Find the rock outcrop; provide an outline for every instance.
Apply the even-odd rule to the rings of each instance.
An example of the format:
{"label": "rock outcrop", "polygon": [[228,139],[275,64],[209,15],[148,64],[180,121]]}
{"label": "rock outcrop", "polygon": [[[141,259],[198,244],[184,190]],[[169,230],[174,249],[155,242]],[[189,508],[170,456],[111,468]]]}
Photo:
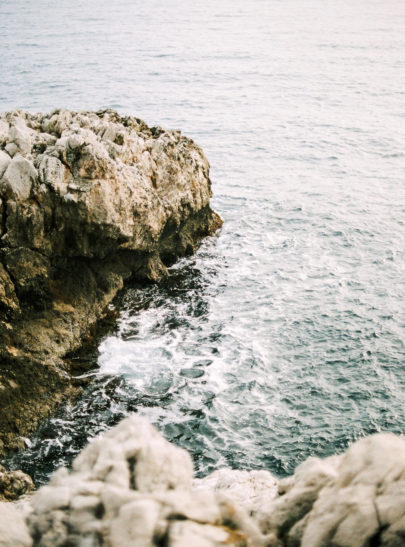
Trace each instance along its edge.
{"label": "rock outcrop", "polygon": [[293,476],[279,482],[279,494],[267,508],[267,515],[261,515],[259,525],[263,533],[273,535],[273,545],[316,547],[330,546],[337,547],[381,546],[394,547],[405,545],[405,440],[392,434],[384,433],[361,439],[354,444],[341,456],[333,456],[324,460],[310,458],[298,467]]}
{"label": "rock outcrop", "polygon": [[65,545],[82,545],[91,546],[106,545],[114,547],[166,545],[176,547],[233,545],[242,547],[250,542],[255,545],[262,545],[262,536],[255,521],[220,492],[204,488],[192,490],[193,465],[188,453],[164,440],[146,420],[132,415],[102,438],[94,440],[74,461],[72,473],[63,468],[57,471],[48,485],[41,488],[32,500],[33,511],[28,518],[29,529],[35,545],[54,547]]}
{"label": "rock outcrop", "polygon": [[139,119],[121,116],[110,110],[77,113],[59,110],[48,114],[30,114],[19,111],[0,114],[0,451],[22,445],[20,437],[33,430],[41,418],[52,412],[56,404],[71,391],[69,362],[62,357],[79,346],[84,335],[103,313],[126,279],[157,281],[166,271],[166,266],[179,257],[192,252],[202,237],[214,233],[222,221],[209,207],[211,192],[209,165],[200,148],[178,132],[148,127]]}
{"label": "rock outcrop", "polygon": [[[227,545],[242,547],[369,547],[374,546],[395,547],[405,545],[405,440],[392,434],[379,434],[356,442],[342,455],[325,459],[311,458],[299,466],[293,476],[279,481],[266,471],[236,471],[222,469],[203,479],[193,479],[193,469],[190,457],[185,451],[165,441],[145,419],[133,415],[122,422],[103,437],[93,440],[74,461],[72,472],[62,468],[55,473],[49,484],[39,489],[24,510],[26,525],[17,532],[25,538],[29,533],[33,546],[52,547],[69,545],[76,546],[151,547],[155,546],[186,547],[216,547]],[[3,529],[0,518],[0,536],[12,533]],[[21,515],[15,517],[21,525]]]}

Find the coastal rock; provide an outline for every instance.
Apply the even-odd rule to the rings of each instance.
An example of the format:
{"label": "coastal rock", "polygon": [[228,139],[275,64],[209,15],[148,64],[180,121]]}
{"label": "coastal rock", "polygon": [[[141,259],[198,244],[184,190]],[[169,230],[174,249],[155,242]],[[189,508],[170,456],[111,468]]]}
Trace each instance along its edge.
{"label": "coastal rock", "polygon": [[70,380],[70,363],[64,356],[79,347],[92,326],[106,313],[107,307],[126,280],[155,281],[167,273],[167,266],[179,257],[192,253],[203,237],[214,233],[222,221],[210,208],[211,186],[208,163],[201,149],[178,131],[166,131],[159,127],[150,128],[138,118],[119,115],[111,110],[92,112],[74,112],[57,110],[49,114],[33,114],[17,111],[0,114],[0,310],[0,406],[0,452],[23,445],[21,437],[36,428],[40,419],[50,414],[62,399],[75,391]]}
{"label": "coastal rock", "polygon": [[246,510],[248,514],[258,521],[265,516],[262,514],[263,508],[267,507],[276,496],[278,492],[278,481],[270,472],[263,470],[246,471],[223,468],[216,471],[202,479],[195,479],[193,484],[195,491],[213,491],[222,494]]}
{"label": "coastal rock", "polygon": [[278,494],[266,508],[267,516],[262,514],[259,524],[262,532],[274,537],[275,545],[311,547],[332,546],[336,547],[381,546],[392,547],[404,544],[405,536],[405,440],[392,434],[385,433],[362,439],[352,445],[343,456],[334,456],[323,461],[312,457],[298,467],[294,475],[280,482]]}
{"label": "coastal rock", "polygon": [[9,164],[0,182],[0,190],[3,198],[23,201],[29,198],[33,182],[34,182],[37,177],[37,172],[32,163],[28,160],[19,155],[15,155]]}
{"label": "coastal rock", "polygon": [[203,479],[193,479],[191,459],[186,452],[163,439],[145,419],[133,414],[102,437],[93,440],[74,461],[72,471],[62,468],[55,473],[50,482],[23,504],[23,510],[34,545],[46,547],[64,545],[139,546],[170,545],[174,547],[211,547],[223,545],[250,547],[368,547],[372,546],[395,547],[405,544],[405,440],[392,434],[380,434],[359,440],[342,455],[324,459],[310,458],[298,467],[293,476],[278,481],[267,471],[237,471],[222,468]]}
{"label": "coastal rock", "polygon": [[13,125],[9,129],[8,141],[16,146],[18,150],[22,155],[28,155],[31,151],[31,142],[30,131],[27,126],[23,118],[19,117],[16,117]]}
{"label": "coastal rock", "polygon": [[11,157],[3,150],[0,150],[0,179],[1,179],[11,161]]}
{"label": "coastal rock", "polygon": [[26,494],[34,489],[34,485],[31,477],[19,470],[8,472],[0,464],[0,501],[8,501],[15,500]]}
{"label": "coastal rock", "polygon": [[[63,468],[56,472],[49,484],[41,488],[32,499],[33,512],[28,516],[29,528],[35,545],[47,546],[74,545],[137,546],[170,545],[174,547],[212,547],[226,544],[235,546],[264,545],[264,539],[253,520],[244,511],[213,491],[196,491],[192,489],[192,463],[188,453],[164,440],[147,421],[134,415],[126,419],[108,433],[90,443],[76,459],[70,473]],[[240,520],[251,521],[249,526],[240,527]]]}
{"label": "coastal rock", "polygon": [[0,547],[30,547],[32,544],[32,538],[31,538],[26,524],[24,518],[16,508],[12,504],[3,502],[0,501]]}

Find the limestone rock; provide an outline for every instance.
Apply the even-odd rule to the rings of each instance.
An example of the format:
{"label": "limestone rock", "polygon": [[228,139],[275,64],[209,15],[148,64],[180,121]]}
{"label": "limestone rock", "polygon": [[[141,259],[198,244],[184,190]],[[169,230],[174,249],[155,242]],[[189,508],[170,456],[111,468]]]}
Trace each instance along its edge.
{"label": "limestone rock", "polygon": [[79,346],[83,337],[102,315],[117,292],[129,278],[141,281],[157,281],[168,272],[166,266],[179,257],[193,252],[202,238],[214,233],[222,221],[210,208],[211,185],[208,162],[200,148],[178,132],[149,127],[137,118],[119,115],[110,109],[97,112],[75,112],[56,110],[48,114],[31,114],[17,110],[0,115],[0,309],[5,312],[0,321],[0,384],[18,386],[0,390],[0,448],[15,448],[20,444],[19,436],[29,434],[63,397],[75,391],[69,380],[69,364],[62,358]]}
{"label": "limestone rock", "polygon": [[9,164],[4,174],[0,184],[0,190],[5,198],[21,201],[27,200],[29,198],[33,182],[37,179],[37,172],[32,163],[28,160],[19,155],[15,155]]}
{"label": "limestone rock", "polygon": [[242,534],[238,539],[238,534],[228,529],[210,525],[186,521],[175,521],[169,526],[167,547],[220,547],[224,545],[233,545],[243,547],[247,545],[246,539]]}
{"label": "limestone rock", "polygon": [[[56,547],[60,545],[137,546],[169,545],[173,547],[216,547],[222,545],[253,547],[367,547],[374,546],[395,547],[405,544],[405,440],[390,434],[379,434],[357,441],[341,456],[333,456],[324,460],[310,458],[298,467],[293,476],[278,482],[266,471],[234,471],[224,468],[203,479],[192,479],[192,464],[187,453],[164,440],[143,418],[133,415],[86,447],[76,459],[70,472],[63,468],[56,472],[48,485],[41,488],[29,502],[31,508],[24,510],[34,545]],[[9,532],[0,517],[0,538]]]}
{"label": "limestone rock", "polygon": [[[55,474],[48,485],[41,488],[32,499],[32,513],[28,516],[29,528],[35,545],[56,547],[60,545],[99,545],[123,547],[130,546],[149,547],[163,544],[178,547],[189,545],[213,547],[225,544],[235,546],[264,545],[264,540],[253,521],[251,525],[252,535],[241,529],[235,530],[228,527],[238,512],[246,519],[250,519],[246,512],[228,502],[227,511],[223,507],[223,500],[214,492],[192,491],[192,466],[190,457],[186,452],[163,439],[154,428],[143,419],[135,415],[128,418],[102,437],[91,442],[74,461],[72,473],[62,468]],[[257,543],[254,533],[261,539]]]}
{"label": "limestone rock", "polygon": [[28,547],[32,545],[32,540],[29,534],[28,529],[23,517],[12,504],[3,502],[0,501],[0,547]]}
{"label": "limestone rock", "polygon": [[5,152],[6,151],[0,150],[0,179],[1,179],[6,170],[8,166],[11,161],[11,157]]}
{"label": "limestone rock", "polygon": [[5,146],[8,140],[9,130],[9,125],[6,120],[0,119],[0,146]]}
{"label": "limestone rock", "polygon": [[257,520],[260,520],[263,509],[276,497],[278,489],[278,481],[270,472],[263,470],[251,471],[233,470],[224,468],[214,472],[203,479],[195,479],[193,488],[197,491],[213,491],[222,494],[241,506],[252,516]]}
{"label": "limestone rock", "polygon": [[30,153],[31,149],[31,139],[29,130],[26,125],[22,118],[16,118],[14,124],[10,127],[9,132],[9,142],[14,143],[21,154],[25,156]]}
{"label": "limestone rock", "polygon": [[15,313],[19,311],[19,302],[17,296],[15,292],[15,288],[9,275],[2,264],[0,262],[0,309],[2,313],[3,317],[9,317],[15,315]]}
{"label": "limestone rock", "polygon": [[334,456],[325,460],[310,458],[298,467],[294,475],[280,482],[278,494],[263,512],[259,523],[262,531],[275,538],[276,544],[291,546],[318,547],[330,545],[334,547],[351,547],[375,545],[394,546],[403,544],[405,534],[405,440],[392,434],[381,434],[362,439],[351,446],[343,456]]}

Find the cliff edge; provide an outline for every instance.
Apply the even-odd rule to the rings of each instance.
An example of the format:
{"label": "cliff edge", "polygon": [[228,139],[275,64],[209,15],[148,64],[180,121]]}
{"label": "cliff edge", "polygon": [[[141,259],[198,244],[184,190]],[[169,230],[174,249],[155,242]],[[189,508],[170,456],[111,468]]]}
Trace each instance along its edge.
{"label": "cliff edge", "polygon": [[211,187],[208,163],[200,147],[177,131],[167,131],[158,127],[150,128],[141,120],[109,110],[94,112],[74,112],[58,110],[48,114],[32,114],[19,111],[0,114],[0,452],[22,445],[21,435],[27,435],[72,390],[69,363],[62,357],[80,346],[83,337],[92,325],[105,313],[107,306],[127,279],[156,281],[167,271],[165,267],[179,257],[193,252],[201,238],[214,233],[223,222],[210,208]]}

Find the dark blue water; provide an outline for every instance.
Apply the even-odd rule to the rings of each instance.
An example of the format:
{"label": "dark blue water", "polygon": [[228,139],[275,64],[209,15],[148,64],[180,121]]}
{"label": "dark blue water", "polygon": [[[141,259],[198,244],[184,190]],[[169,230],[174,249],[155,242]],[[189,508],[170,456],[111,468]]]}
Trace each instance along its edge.
{"label": "dark blue water", "polygon": [[202,145],[211,164],[214,194],[213,207],[224,217],[224,227],[217,236],[205,241],[197,255],[174,265],[170,277],[156,287],[130,288],[116,304],[121,318],[92,354],[77,356],[77,363],[90,361],[94,367],[84,396],[44,424],[28,450],[9,461],[9,465],[25,467],[40,482],[57,466],[68,461],[88,439],[109,427],[130,412],[142,412],[175,442],[192,451],[199,474],[227,465],[238,468],[266,468],[283,476],[309,455],[324,455],[340,451],[358,436],[381,430],[405,431],[405,5],[401,0],[374,1],[272,0],[187,2],[182,0],[140,2],[136,0],[0,2],[0,109],[18,108],[46,111],[59,106],[76,109],[110,107],[141,117],[148,123],[181,130]]}

